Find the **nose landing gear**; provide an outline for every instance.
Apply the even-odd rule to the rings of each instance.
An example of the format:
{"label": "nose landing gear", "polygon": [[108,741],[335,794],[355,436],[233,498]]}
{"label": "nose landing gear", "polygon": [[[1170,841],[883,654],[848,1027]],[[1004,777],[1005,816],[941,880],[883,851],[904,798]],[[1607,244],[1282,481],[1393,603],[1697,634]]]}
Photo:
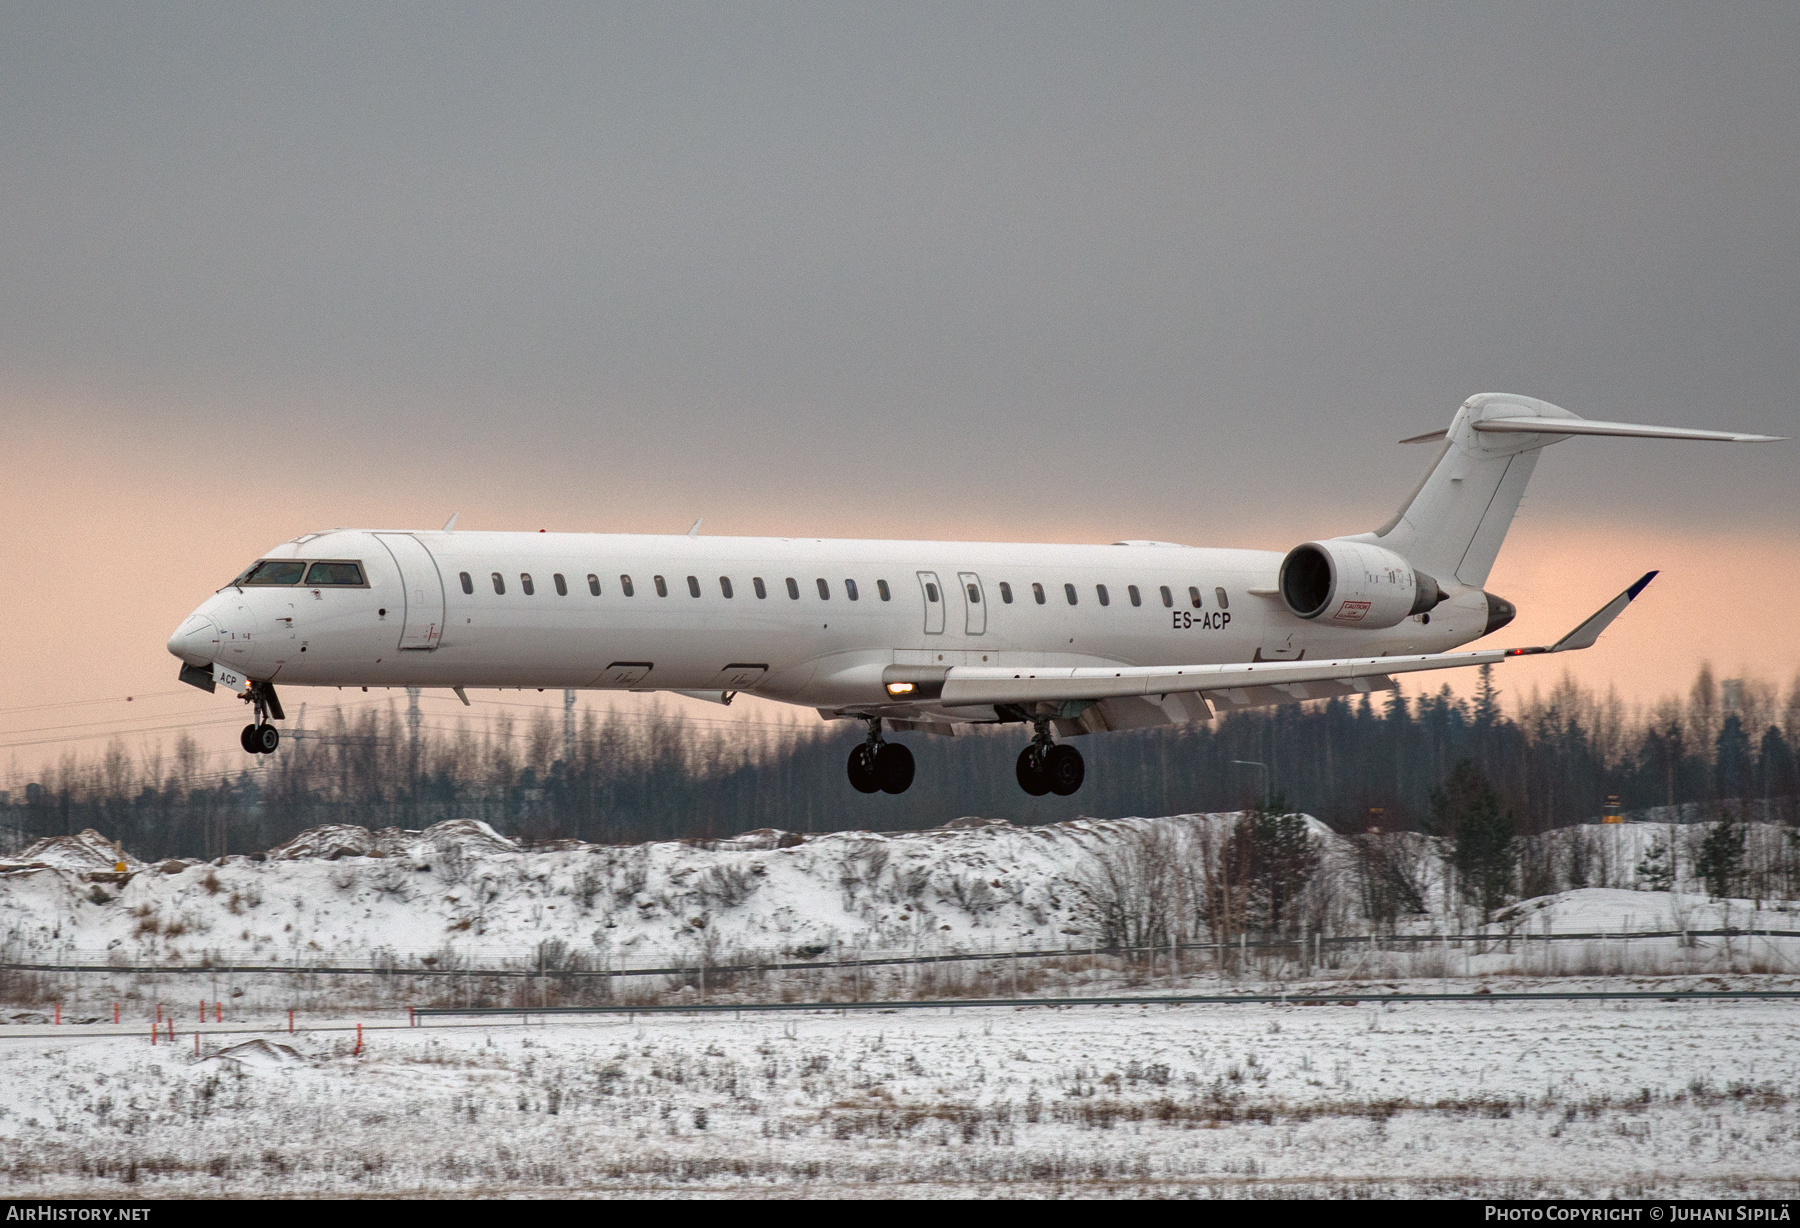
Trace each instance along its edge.
{"label": "nose landing gear", "polygon": [[915,773],[914,759],[909,749],[901,744],[885,742],[881,735],[881,718],[869,718],[869,738],[853,750],[848,760],[847,771],[851,785],[861,793],[885,792],[891,794],[902,794],[910,787]]}
{"label": "nose landing gear", "polygon": [[1079,789],[1085,777],[1085,766],[1081,755],[1073,746],[1052,743],[1046,719],[1035,722],[1037,731],[1032,743],[1020,753],[1016,766],[1016,776],[1021,787],[1028,795],[1037,796],[1053,793],[1059,796],[1070,796]]}
{"label": "nose landing gear", "polygon": [[269,723],[270,719],[284,719],[284,714],[272,685],[266,682],[252,682],[243,698],[253,705],[254,721],[243,729],[240,735],[240,744],[248,754],[272,754],[280,744],[279,730]]}

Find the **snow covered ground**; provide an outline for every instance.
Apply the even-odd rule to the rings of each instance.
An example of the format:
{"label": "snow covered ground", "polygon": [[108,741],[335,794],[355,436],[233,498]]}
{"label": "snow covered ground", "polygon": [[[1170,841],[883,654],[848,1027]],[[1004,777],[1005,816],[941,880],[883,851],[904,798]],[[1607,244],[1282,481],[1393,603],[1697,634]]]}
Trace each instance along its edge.
{"label": "snow covered ground", "polygon": [[[1800,939],[1627,937],[1647,929],[1797,928],[1790,906],[1598,886],[1522,902],[1508,918],[1509,939],[1459,946],[1356,939],[1307,964],[1291,952],[1241,964],[1197,954],[1147,965],[1095,954],[1094,864],[1135,839],[1197,840],[1234,816],[1179,816],[1015,828],[976,820],[929,832],[797,837],[766,831],[719,843],[522,849],[477,823],[449,823],[421,832],[318,829],[260,859],[113,867],[114,850],[96,834],[44,842],[0,868],[0,934],[11,961],[177,966],[181,973],[0,974],[0,1167],[7,1194],[424,1193],[783,1195],[1764,1195],[1800,1194],[1800,1001],[1298,1005],[1307,991],[1374,995],[1398,989],[1794,988]],[[424,976],[421,969],[556,960],[591,968],[1014,949],[1090,949],[1055,959],[712,979],[710,1001],[1172,991],[1286,986],[1293,1006],[955,1008],[894,1013],[605,1017],[540,1025],[394,1027],[398,1004],[545,994],[543,983]],[[219,965],[387,962],[401,974],[386,978],[237,973]],[[1309,900],[1308,926],[1365,935],[1342,877]],[[646,996],[695,1002],[693,977],[633,977]],[[1595,838],[1620,863],[1656,833],[1615,827]],[[189,1021],[203,997],[225,1016],[196,1059]],[[150,1047],[146,1024],[162,1002],[177,1021],[177,1044]],[[1429,914],[1406,923],[1427,932],[1463,919]],[[346,1026],[376,1023],[360,1056]],[[107,1035],[114,1001],[132,1035]],[[1597,940],[1542,942],[1553,933],[1605,933]],[[285,1033],[286,1007],[301,1007],[300,1033]]]}
{"label": "snow covered ground", "polygon": [[1303,1007],[967,1009],[870,1015],[660,1016],[524,1027],[440,1027],[369,1032],[359,1057],[348,1033],[270,1034],[265,1041],[208,1037],[209,1058],[193,1058],[190,1038],[152,1049],[145,1036],[0,1040],[0,1165],[7,1194],[685,1194],[697,1196],[1180,1195],[1794,1196],[1800,1193],[1799,1013],[1790,1002],[1684,1002]]}

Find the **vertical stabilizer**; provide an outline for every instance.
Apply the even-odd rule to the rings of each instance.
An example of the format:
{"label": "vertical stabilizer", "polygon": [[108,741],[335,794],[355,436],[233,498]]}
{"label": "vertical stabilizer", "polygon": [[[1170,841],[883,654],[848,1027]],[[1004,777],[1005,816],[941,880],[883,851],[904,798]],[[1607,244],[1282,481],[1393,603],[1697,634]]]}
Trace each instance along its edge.
{"label": "vertical stabilizer", "polygon": [[1475,425],[1485,419],[1517,420],[1535,418],[1567,422],[1580,420],[1562,407],[1528,397],[1506,394],[1479,394],[1464,402],[1443,437],[1443,451],[1418,488],[1386,526],[1350,539],[1377,543],[1405,557],[1413,566],[1441,580],[1480,588],[1484,585],[1521,500],[1542,448],[1568,437],[1566,432],[1482,432]]}

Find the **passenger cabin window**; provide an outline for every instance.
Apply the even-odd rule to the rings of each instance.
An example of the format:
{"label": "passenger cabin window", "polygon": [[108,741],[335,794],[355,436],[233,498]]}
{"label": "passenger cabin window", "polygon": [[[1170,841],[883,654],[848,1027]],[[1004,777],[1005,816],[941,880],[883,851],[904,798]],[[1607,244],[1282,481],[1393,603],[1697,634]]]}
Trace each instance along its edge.
{"label": "passenger cabin window", "polygon": [[306,582],[307,586],[361,586],[365,584],[362,569],[358,563],[346,561],[314,562],[309,569]]}
{"label": "passenger cabin window", "polygon": [[587,582],[590,593],[594,596],[599,596],[601,592],[600,583],[597,575],[590,573],[587,577]]}
{"label": "passenger cabin window", "polygon": [[494,590],[497,595],[504,595],[505,591],[504,579],[500,573],[492,573],[492,582]]}
{"label": "passenger cabin window", "polygon": [[1136,585],[1128,585],[1128,593],[1132,607],[1139,607],[1143,604],[1140,592]]}
{"label": "passenger cabin window", "polygon": [[653,578],[654,587],[658,596],[666,598],[668,594],[668,590],[665,578],[661,575],[654,575]]}
{"label": "passenger cabin window", "polygon": [[1035,603],[1041,606],[1046,604],[1046,596],[1045,591],[1041,583],[1033,582],[1032,587]]}
{"label": "passenger cabin window", "polygon": [[849,600],[854,601],[859,600],[859,592],[855,579],[846,578],[844,582],[846,594]]}
{"label": "passenger cabin window", "polygon": [[531,576],[527,573],[521,573],[520,577],[522,590],[525,595],[534,595],[535,591],[534,585]]}
{"label": "passenger cabin window", "polygon": [[891,600],[891,592],[888,583],[884,578],[877,581],[877,589],[880,600],[885,602]]}
{"label": "passenger cabin window", "polygon": [[980,604],[980,593],[977,585],[971,582],[966,585],[968,600],[971,604]]}
{"label": "passenger cabin window", "polygon": [[821,600],[830,600],[830,593],[828,583],[824,578],[818,578],[816,581],[818,592]]}
{"label": "passenger cabin window", "polygon": [[785,581],[787,591],[790,599],[799,600],[799,589],[796,579],[792,577],[788,577]]}
{"label": "passenger cabin window", "polygon": [[1173,604],[1172,592],[1168,586],[1160,586],[1160,594],[1163,605],[1167,608],[1172,608]]}
{"label": "passenger cabin window", "polygon": [[1198,609],[1202,608],[1203,603],[1199,589],[1194,586],[1190,586],[1188,590],[1193,608]]}
{"label": "passenger cabin window", "polygon": [[1010,583],[1006,582],[999,582],[999,590],[1004,604],[1011,604],[1013,601],[1013,595]]}
{"label": "passenger cabin window", "polygon": [[566,582],[564,576],[560,573],[553,573],[553,580],[556,591],[559,596],[568,596],[568,591]]}
{"label": "passenger cabin window", "polygon": [[1103,584],[1096,584],[1096,591],[1099,603],[1103,607],[1110,605],[1110,599],[1107,587]]}
{"label": "passenger cabin window", "polygon": [[767,593],[765,583],[762,577],[753,577],[753,588],[755,595],[758,599],[766,599]]}
{"label": "passenger cabin window", "polygon": [[460,582],[462,590],[466,595],[472,595],[473,591],[473,586],[472,579],[469,573],[465,571],[460,573]]}
{"label": "passenger cabin window", "polygon": [[686,579],[691,598],[699,598],[701,595],[700,585],[696,576],[690,575]]}
{"label": "passenger cabin window", "polygon": [[631,576],[627,574],[621,574],[619,578],[621,587],[623,593],[627,598],[634,596],[634,586]]}
{"label": "passenger cabin window", "polygon": [[938,589],[936,584],[928,581],[925,586],[926,595],[929,603],[937,603],[940,599]]}
{"label": "passenger cabin window", "polygon": [[733,598],[733,588],[729,577],[723,576],[719,576],[719,583],[722,596],[727,599]]}
{"label": "passenger cabin window", "polygon": [[1072,583],[1065,583],[1064,587],[1067,603],[1071,606],[1077,605],[1078,599],[1076,589]]}
{"label": "passenger cabin window", "polygon": [[1218,605],[1221,610],[1226,610],[1230,607],[1226,591],[1221,587],[1215,587],[1215,594]]}
{"label": "passenger cabin window", "polygon": [[301,561],[263,560],[254,564],[233,582],[235,586],[285,586],[299,584],[306,571],[307,564]]}

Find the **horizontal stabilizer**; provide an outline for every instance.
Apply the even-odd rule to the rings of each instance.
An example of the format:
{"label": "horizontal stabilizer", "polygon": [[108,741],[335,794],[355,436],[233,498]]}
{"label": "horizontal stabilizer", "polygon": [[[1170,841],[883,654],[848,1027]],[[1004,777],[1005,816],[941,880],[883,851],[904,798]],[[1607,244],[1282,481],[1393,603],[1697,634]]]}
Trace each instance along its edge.
{"label": "horizontal stabilizer", "polygon": [[[1475,432],[1558,435],[1576,435],[1728,442],[1774,442],[1784,437],[1724,431],[1715,431],[1569,418],[1549,418],[1533,416],[1491,417],[1474,420],[1471,425]],[[1415,437],[1401,442],[1422,442],[1430,438],[1443,436],[1442,431],[1432,435]]]}

